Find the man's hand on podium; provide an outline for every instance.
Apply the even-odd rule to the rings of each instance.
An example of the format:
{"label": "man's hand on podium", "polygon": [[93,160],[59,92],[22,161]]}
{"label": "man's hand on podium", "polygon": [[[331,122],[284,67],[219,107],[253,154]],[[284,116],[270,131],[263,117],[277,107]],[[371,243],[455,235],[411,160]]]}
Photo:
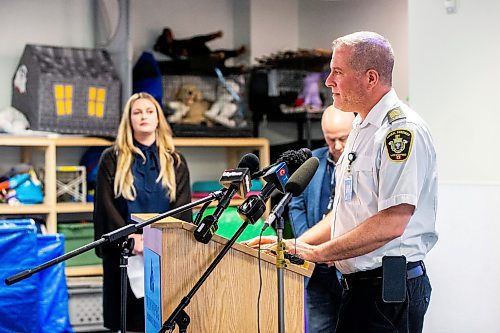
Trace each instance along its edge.
{"label": "man's hand on podium", "polygon": [[[260,248],[264,251],[273,255],[276,255],[277,241],[277,236],[263,236],[262,238],[258,237],[255,237],[249,240],[241,242],[242,245],[245,245],[255,249],[259,249],[259,239],[261,239],[261,244]],[[296,255],[286,252],[285,255],[285,259],[288,259],[291,263],[295,264],[300,265],[304,264],[304,260],[300,257]],[[296,239],[284,240],[286,249],[294,244]]]}
{"label": "man's hand on podium", "polygon": [[[277,241],[277,237],[275,236],[264,236],[260,237],[258,236],[253,238],[246,241],[240,242],[240,244],[256,249],[260,248],[264,250],[268,250],[273,249],[276,245]],[[260,241],[260,247],[259,244],[259,239]]]}
{"label": "man's hand on podium", "polygon": [[286,251],[290,254],[302,259],[312,262],[321,262],[318,252],[318,246],[309,244],[297,239],[290,239],[284,240],[286,247]]}

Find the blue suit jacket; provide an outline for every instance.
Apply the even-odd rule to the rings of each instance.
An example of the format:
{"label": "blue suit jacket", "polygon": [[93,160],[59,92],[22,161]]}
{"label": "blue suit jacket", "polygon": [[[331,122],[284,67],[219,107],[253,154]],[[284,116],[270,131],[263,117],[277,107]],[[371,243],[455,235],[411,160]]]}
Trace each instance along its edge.
{"label": "blue suit jacket", "polygon": [[320,162],[317,170],[311,181],[301,195],[293,198],[289,206],[289,214],[293,227],[295,237],[298,237],[321,220],[323,216],[323,212],[320,211],[320,198],[322,186],[324,181],[330,182],[330,179],[324,179],[325,177],[327,165],[327,154],[328,146],[313,150],[313,156],[318,157]]}

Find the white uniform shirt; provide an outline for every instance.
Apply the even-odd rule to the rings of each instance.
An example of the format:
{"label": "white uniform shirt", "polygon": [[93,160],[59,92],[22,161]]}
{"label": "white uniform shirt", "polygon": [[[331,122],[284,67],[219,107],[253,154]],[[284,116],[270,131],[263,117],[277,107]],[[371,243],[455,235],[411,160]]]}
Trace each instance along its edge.
{"label": "white uniform shirt", "polygon": [[[362,122],[358,114],[354,122],[354,127],[349,136],[343,154],[339,159],[336,170],[336,193],[334,205],[335,214],[332,220],[332,237],[336,238],[350,231],[381,210],[404,203],[416,206],[415,210],[402,236],[391,241],[382,247],[364,255],[336,262],[336,267],[344,274],[373,269],[381,266],[383,255],[395,256],[404,255],[409,262],[423,260],[426,254],[434,245],[438,238],[435,226],[437,205],[437,179],[436,156],[430,132],[421,117],[399,100],[394,90],[391,90],[375,105]],[[344,195],[346,184],[345,179],[349,177],[348,166],[348,156],[351,152],[355,153],[355,158],[351,165],[352,185],[351,199],[347,201]],[[404,118],[389,122],[388,112],[397,107],[404,113]]]}

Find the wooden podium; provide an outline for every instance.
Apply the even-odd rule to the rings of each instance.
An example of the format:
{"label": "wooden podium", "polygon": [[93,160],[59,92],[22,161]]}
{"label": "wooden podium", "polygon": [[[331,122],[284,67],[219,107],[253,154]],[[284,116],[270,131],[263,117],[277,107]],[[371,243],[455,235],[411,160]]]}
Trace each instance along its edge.
{"label": "wooden podium", "polygon": [[[196,241],[193,234],[196,225],[171,218],[167,218],[144,228],[145,266],[145,287],[146,333],[157,332],[181,301],[190,291],[227,242],[226,238],[215,235],[207,245]],[[259,289],[259,267],[258,252],[241,244],[235,243],[193,297],[185,310],[191,319],[187,332],[205,333],[226,332],[242,333],[247,332],[257,332],[257,301]],[[307,262],[301,266],[288,263],[284,273],[285,327],[287,332],[304,332],[304,277],[310,277],[315,265]],[[275,257],[262,253],[261,258],[262,289],[260,301],[260,332],[278,332],[278,322],[277,270],[275,264]],[[156,215],[155,214],[135,214],[132,219],[140,223]]]}

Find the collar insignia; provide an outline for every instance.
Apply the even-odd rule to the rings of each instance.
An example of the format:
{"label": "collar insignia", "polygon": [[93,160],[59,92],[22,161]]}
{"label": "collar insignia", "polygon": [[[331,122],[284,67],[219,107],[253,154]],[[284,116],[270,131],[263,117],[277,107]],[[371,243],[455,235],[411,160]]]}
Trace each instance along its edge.
{"label": "collar insignia", "polygon": [[388,110],[387,116],[390,124],[397,120],[406,118],[406,117],[403,111],[399,107],[395,107],[397,108],[394,108],[389,111]]}

